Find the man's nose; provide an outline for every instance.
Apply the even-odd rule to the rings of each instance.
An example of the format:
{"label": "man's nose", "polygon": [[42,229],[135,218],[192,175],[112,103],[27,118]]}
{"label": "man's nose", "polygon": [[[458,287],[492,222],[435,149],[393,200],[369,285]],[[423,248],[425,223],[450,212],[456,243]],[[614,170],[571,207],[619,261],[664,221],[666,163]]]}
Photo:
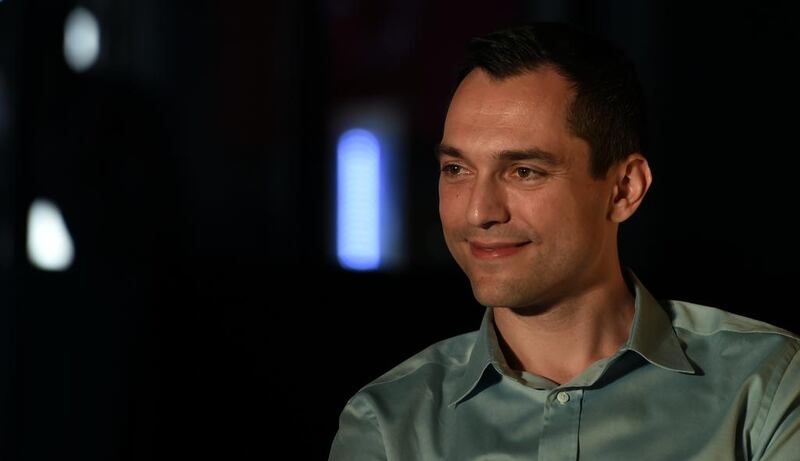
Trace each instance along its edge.
{"label": "man's nose", "polygon": [[507,222],[510,218],[510,214],[508,209],[505,192],[500,184],[492,178],[483,178],[476,181],[471,191],[470,200],[467,212],[467,220],[469,224],[486,229],[492,227],[493,225]]}

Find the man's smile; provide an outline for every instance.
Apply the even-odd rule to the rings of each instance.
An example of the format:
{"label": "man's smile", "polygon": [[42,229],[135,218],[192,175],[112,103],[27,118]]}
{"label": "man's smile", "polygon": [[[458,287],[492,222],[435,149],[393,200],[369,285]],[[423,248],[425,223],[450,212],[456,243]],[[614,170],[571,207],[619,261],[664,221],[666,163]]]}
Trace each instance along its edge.
{"label": "man's smile", "polygon": [[473,256],[479,259],[489,260],[511,256],[521,251],[531,241],[517,242],[509,242],[469,241],[470,249]]}

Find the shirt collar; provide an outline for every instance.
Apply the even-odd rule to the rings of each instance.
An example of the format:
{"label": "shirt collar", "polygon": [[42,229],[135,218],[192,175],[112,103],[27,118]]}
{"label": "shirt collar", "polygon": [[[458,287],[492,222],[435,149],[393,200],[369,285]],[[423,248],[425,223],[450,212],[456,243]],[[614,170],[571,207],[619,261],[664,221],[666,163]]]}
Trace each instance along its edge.
{"label": "shirt collar", "polygon": [[[454,398],[450,401],[449,406],[453,406],[459,402],[470,393],[480,380],[485,370],[489,364],[496,360],[497,355],[493,352],[489,335],[492,334],[492,338],[497,346],[497,339],[494,335],[494,325],[491,307],[486,307],[483,317],[482,322],[463,374],[456,380]],[[498,357],[502,357],[501,353]]]}
{"label": "shirt collar", "polygon": [[668,314],[662,306],[645,287],[631,269],[624,268],[623,273],[629,283],[635,290],[635,314],[629,339],[624,347],[636,352],[653,365],[672,371],[693,374],[695,370],[689,361],[672,326],[672,321]]}
{"label": "shirt collar", "polygon": [[[631,269],[624,267],[622,273],[629,285],[633,287],[635,299],[635,313],[628,341],[622,346],[622,350],[632,350],[654,365],[673,372],[695,373],[672,327],[671,320],[667,313],[641,282]],[[490,363],[499,371],[507,368],[506,362],[500,349],[495,330],[492,307],[486,307],[479,330],[463,374],[455,382],[453,398],[448,405],[453,406],[465,398],[477,385]]]}

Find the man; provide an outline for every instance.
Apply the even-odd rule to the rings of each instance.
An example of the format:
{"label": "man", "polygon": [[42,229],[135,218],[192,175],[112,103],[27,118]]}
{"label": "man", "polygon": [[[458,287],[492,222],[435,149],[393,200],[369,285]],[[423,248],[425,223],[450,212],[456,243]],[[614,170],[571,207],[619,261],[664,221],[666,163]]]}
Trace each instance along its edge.
{"label": "man", "polygon": [[494,33],[472,42],[466,69],[449,107],[438,153],[441,169],[439,188],[440,214],[447,246],[470,280],[475,297],[487,307],[480,329],[432,345],[362,388],[346,403],[330,453],[330,460],[631,460],[766,460],[800,460],[800,339],[787,331],[716,309],[680,301],[657,302],[631,270],[620,265],[617,246],[617,227],[637,210],[653,181],[648,163],[641,152],[642,110],[640,87],[630,62],[605,42],[562,25],[539,24]]}

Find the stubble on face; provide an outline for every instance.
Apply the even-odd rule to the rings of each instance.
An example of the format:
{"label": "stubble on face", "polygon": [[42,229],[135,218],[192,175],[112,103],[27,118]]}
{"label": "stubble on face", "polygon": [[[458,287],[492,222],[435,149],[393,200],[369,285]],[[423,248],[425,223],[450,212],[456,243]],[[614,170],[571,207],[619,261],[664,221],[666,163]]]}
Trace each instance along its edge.
{"label": "stubble on face", "polygon": [[501,307],[509,308],[521,314],[532,315],[544,313],[557,303],[567,290],[566,282],[574,278],[574,275],[564,273],[571,268],[578,267],[583,263],[568,260],[569,252],[560,250],[560,242],[551,239],[546,242],[540,239],[531,243],[524,254],[519,255],[519,261],[499,261],[495,264],[477,264],[471,261],[468,255],[459,252],[456,260],[469,279],[476,300],[484,306]]}

